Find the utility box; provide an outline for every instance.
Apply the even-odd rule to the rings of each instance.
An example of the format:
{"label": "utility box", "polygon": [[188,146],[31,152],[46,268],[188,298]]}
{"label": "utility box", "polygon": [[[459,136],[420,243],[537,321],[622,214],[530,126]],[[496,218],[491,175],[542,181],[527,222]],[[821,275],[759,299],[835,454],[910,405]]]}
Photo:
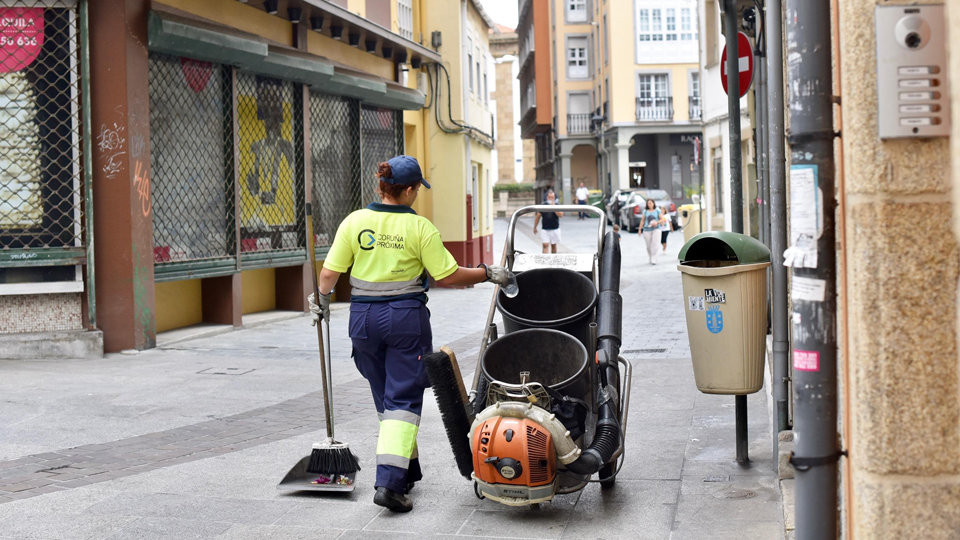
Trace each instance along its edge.
{"label": "utility box", "polygon": [[770,265],[770,252],[762,243],[747,235],[723,231],[714,231],[698,234],[685,243],[679,254],[687,326],[696,384],[701,392],[712,394],[748,394],[762,389],[767,327],[767,311],[766,270]]}

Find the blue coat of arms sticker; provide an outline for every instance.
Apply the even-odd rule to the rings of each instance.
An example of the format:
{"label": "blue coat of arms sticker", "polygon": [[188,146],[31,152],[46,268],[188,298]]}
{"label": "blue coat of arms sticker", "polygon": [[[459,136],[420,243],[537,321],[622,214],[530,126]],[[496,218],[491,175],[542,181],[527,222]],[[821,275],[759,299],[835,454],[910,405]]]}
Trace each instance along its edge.
{"label": "blue coat of arms sticker", "polygon": [[707,306],[705,314],[706,316],[706,324],[709,331],[715,335],[723,331],[723,313],[717,305]]}

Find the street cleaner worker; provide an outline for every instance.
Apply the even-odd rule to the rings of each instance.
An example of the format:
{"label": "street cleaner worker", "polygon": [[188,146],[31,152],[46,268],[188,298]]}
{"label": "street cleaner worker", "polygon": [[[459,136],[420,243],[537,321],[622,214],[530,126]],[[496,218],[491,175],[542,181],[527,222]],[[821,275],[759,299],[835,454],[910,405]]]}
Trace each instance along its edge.
{"label": "street cleaner worker", "polygon": [[461,267],[443,245],[439,232],[429,220],[416,214],[411,206],[417,198],[420,186],[430,188],[416,159],[410,156],[400,155],[378,165],[380,203],[375,202],[348,215],[340,225],[319,276],[319,303],[309,299],[315,322],[321,317],[329,321],[330,295],[340,274],[352,267],[350,282],[352,289],[349,330],[356,367],[369,384],[380,420],[377,448],[377,466],[374,503],[395,512],[407,512],[413,508],[407,493],[422,476],[416,443],[424,390],[429,384],[421,357],[433,351],[430,318],[427,303],[428,275],[444,286],[465,286],[489,281],[505,286],[513,276],[509,270],[497,266]]}

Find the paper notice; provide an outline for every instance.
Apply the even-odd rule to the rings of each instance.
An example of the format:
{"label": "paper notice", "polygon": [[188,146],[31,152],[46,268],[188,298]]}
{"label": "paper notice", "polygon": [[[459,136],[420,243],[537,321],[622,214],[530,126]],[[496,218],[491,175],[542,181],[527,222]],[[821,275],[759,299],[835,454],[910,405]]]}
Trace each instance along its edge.
{"label": "paper notice", "polygon": [[791,281],[791,298],[795,301],[799,300],[804,301],[819,302],[823,302],[825,298],[825,290],[826,284],[825,280],[812,278],[794,276]]}
{"label": "paper notice", "polygon": [[820,218],[819,189],[817,183],[817,167],[813,165],[793,165],[790,170],[790,195],[789,214],[790,236],[789,247],[784,253],[784,265],[790,267],[813,268],[817,267],[817,239],[820,235]]}

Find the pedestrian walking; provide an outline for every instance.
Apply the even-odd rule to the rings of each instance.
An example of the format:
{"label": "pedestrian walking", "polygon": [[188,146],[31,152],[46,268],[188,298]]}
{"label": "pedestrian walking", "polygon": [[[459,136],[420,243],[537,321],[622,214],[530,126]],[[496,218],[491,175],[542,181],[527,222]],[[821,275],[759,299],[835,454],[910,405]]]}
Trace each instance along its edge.
{"label": "pedestrian walking", "polygon": [[350,214],[340,224],[319,276],[319,301],[309,298],[315,324],[322,317],[329,321],[330,296],[339,276],[352,267],[350,281],[352,288],[349,327],[355,365],[369,384],[380,421],[376,453],[377,465],[374,502],[395,512],[406,512],[412,509],[412,502],[406,494],[422,476],[416,443],[424,390],[429,384],[421,356],[432,352],[432,333],[426,293],[430,276],[442,285],[463,286],[489,281],[506,286],[512,276],[508,270],[497,266],[461,267],[445,247],[437,228],[411,208],[418,195],[420,186],[430,188],[416,159],[410,156],[400,155],[378,165],[379,193],[382,200]]}
{"label": "pedestrian walking", "polygon": [[655,201],[651,199],[646,199],[646,207],[643,213],[643,224],[640,233],[645,242],[650,264],[656,264],[655,258],[658,253],[657,249],[658,245],[657,241],[660,235],[659,234],[660,211],[657,209]]}
{"label": "pedestrian walking", "polygon": [[[538,224],[542,221],[542,227],[540,235],[541,239],[543,253],[557,253],[557,245],[560,241],[559,218],[563,216],[563,212],[536,212],[533,228],[533,234],[537,233]],[[552,190],[548,190],[546,198],[545,204],[552,205],[556,205],[556,195]]]}
{"label": "pedestrian walking", "polygon": [[[580,182],[579,186],[576,191],[577,204],[582,205],[588,205],[589,190],[585,186],[583,182]],[[578,212],[578,220],[582,220],[586,218],[587,214],[581,211],[582,212]]]}
{"label": "pedestrian walking", "polygon": [[661,236],[660,240],[662,247],[662,251],[665,252],[667,248],[667,244],[668,236],[672,229],[672,225],[669,214],[666,207],[661,207],[660,212],[659,228]]}

